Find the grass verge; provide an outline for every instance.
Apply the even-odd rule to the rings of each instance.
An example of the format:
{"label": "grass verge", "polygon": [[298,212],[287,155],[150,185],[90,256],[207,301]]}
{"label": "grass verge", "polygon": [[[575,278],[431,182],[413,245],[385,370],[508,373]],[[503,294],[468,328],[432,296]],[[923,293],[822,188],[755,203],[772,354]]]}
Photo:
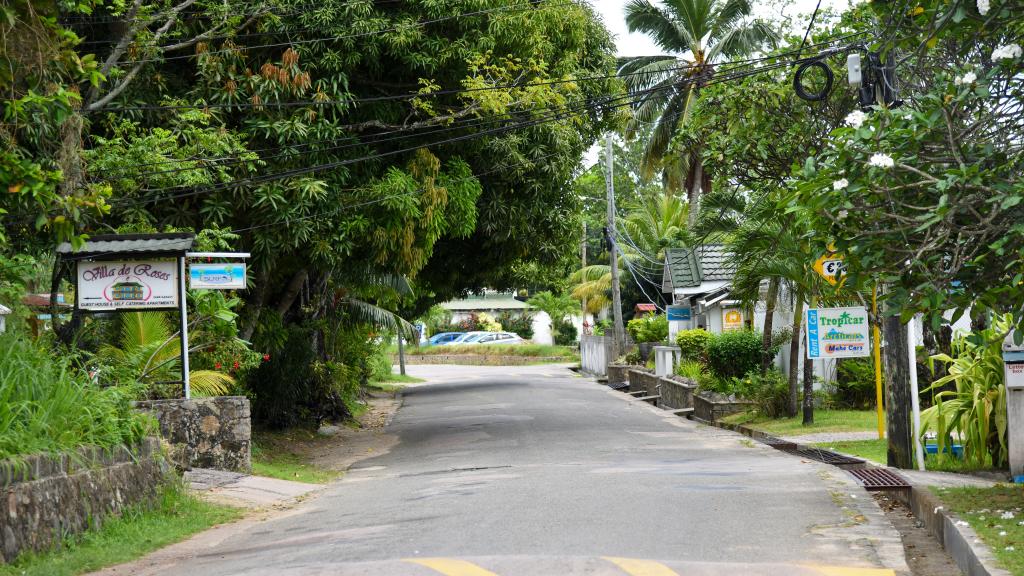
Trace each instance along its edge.
{"label": "grass verge", "polygon": [[852,441],[840,441],[814,444],[817,446],[830,450],[840,452],[868,460],[884,466],[887,460],[887,440],[883,439],[876,439],[872,440]]}
{"label": "grass verge", "polygon": [[742,424],[770,434],[782,436],[798,436],[804,434],[824,432],[852,432],[873,431],[877,430],[876,411],[864,410],[815,410],[814,415],[814,424],[807,426],[802,425],[802,416],[778,419],[767,419],[750,412],[746,412],[727,416],[724,421],[733,424]]}
{"label": "grass verge", "polygon": [[1024,575],[1024,487],[1011,485],[998,485],[991,488],[962,487],[958,488],[930,488],[947,507],[970,525],[993,551],[1001,567],[1016,575]]}
{"label": "grass verge", "polygon": [[314,484],[326,483],[339,477],[341,472],[329,470],[313,465],[306,456],[294,449],[295,442],[307,443],[329,440],[318,435],[312,430],[298,428],[282,431],[256,431],[254,434],[252,456],[252,470],[254,475]]}
{"label": "grass verge", "polygon": [[205,502],[190,494],[177,482],[162,488],[156,506],[148,508],[139,506],[127,509],[120,517],[107,519],[99,530],[90,531],[71,539],[52,551],[22,555],[14,563],[0,566],[0,576],[72,576],[133,560],[161,547],[183,540],[191,535],[216,525],[237,519],[245,512],[241,509]]}

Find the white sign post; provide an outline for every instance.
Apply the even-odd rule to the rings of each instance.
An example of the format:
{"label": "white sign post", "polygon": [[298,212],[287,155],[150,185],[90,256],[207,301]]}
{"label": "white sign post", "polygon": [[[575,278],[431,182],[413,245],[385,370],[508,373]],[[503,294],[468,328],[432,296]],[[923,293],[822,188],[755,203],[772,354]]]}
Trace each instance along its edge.
{"label": "white sign post", "polygon": [[1007,413],[1007,429],[1009,460],[1011,475],[1016,483],[1024,481],[1024,342],[1019,345],[1014,342],[1014,335],[1012,331],[1005,339],[1002,347],[1003,353]]}
{"label": "white sign post", "polygon": [[78,309],[93,311],[140,310],[147,309],[176,309],[179,305],[179,272],[177,262],[173,260],[142,260],[138,261],[78,261],[76,295]]}
{"label": "white sign post", "polygon": [[812,359],[855,357],[866,357],[870,354],[869,325],[868,313],[864,307],[846,307],[842,308],[808,308],[805,317],[807,328],[807,358]]}

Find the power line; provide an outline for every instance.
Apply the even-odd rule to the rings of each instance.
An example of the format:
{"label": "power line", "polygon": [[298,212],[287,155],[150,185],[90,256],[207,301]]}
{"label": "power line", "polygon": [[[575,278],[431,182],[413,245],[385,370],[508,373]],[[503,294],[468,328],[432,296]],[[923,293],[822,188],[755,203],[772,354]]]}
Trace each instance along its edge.
{"label": "power line", "polygon": [[[437,142],[384,152],[359,158],[347,159],[323,164],[297,168],[278,173],[227,182],[169,197],[153,197],[145,199],[135,199],[134,204],[147,203],[153,201],[181,198],[214,192],[243,184],[257,184],[274,180],[307,174],[340,167],[364,161],[392,156],[417,150],[429,146],[439,146],[512,131],[566,118],[575,113],[571,109],[567,112],[547,118],[535,119],[504,127],[494,128]],[[598,103],[597,106],[607,109],[633,105],[628,101],[624,104],[609,105],[605,103]],[[182,187],[170,187],[168,188],[146,190],[152,192],[177,189]],[[617,96],[605,100],[612,101],[629,96]],[[595,104],[584,104],[582,109],[587,110]]]}
{"label": "power line", "polygon": [[558,8],[577,4],[571,0],[559,3],[531,4],[527,6],[507,6],[458,14],[408,23],[372,31],[352,34],[331,36],[318,38],[231,48],[204,52],[199,54],[162,57],[123,61],[117,64],[121,66],[178,60],[246,50],[265,48],[276,48],[280,47],[366,37],[388,32],[398,31],[411,26],[416,27],[458,19],[504,12]]}

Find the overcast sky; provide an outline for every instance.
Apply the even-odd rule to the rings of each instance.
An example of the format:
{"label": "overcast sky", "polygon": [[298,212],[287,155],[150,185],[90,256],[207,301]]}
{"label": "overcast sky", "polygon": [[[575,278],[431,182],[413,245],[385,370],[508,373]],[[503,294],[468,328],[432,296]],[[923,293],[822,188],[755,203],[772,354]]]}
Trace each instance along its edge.
{"label": "overcast sky", "polygon": [[[657,55],[663,52],[649,37],[641,33],[628,33],[625,23],[623,10],[628,0],[587,0],[601,16],[605,24],[615,37],[619,56]],[[795,0],[775,2],[768,0],[751,0],[755,7],[755,13],[763,17],[780,20],[784,17],[792,18],[792,25],[801,33],[805,29],[818,0]],[[831,9],[838,13],[849,6],[851,0],[821,0],[821,10],[826,11]],[[601,146],[595,144],[586,154],[583,162],[583,166],[590,166],[597,161]],[[786,8],[778,8],[783,2]]]}
{"label": "overcast sky", "polygon": [[[628,33],[625,24],[623,10],[627,0],[587,0],[602,16],[605,24],[615,36],[619,56],[655,55],[662,52],[648,36],[639,33],[633,34]],[[793,17],[794,26],[802,30],[806,26],[817,0],[792,0],[785,9],[768,7],[772,3],[762,0],[752,0],[757,14],[768,17],[781,15]],[[838,11],[848,6],[850,0],[822,0],[822,10],[832,8]]]}

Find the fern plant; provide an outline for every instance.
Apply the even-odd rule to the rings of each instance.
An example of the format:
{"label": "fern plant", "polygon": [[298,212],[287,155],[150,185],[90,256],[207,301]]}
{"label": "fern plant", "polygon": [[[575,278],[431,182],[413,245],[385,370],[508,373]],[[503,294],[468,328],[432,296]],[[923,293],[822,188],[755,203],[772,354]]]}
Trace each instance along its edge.
{"label": "fern plant", "polygon": [[[952,345],[953,356],[938,354],[931,357],[932,371],[936,361],[948,363],[948,375],[935,381],[924,392],[934,392],[935,404],[921,413],[921,435],[931,430],[937,434],[938,454],[944,454],[949,438],[958,438],[964,446],[964,458],[969,463],[982,468],[990,457],[993,466],[1005,467],[1008,459],[1007,436],[1007,403],[1001,347],[1003,340],[1013,326],[1013,318],[1008,314],[994,318],[990,328],[968,337],[957,338]],[[954,383],[955,390],[939,390],[950,383]]]}
{"label": "fern plant", "polygon": [[[180,372],[180,340],[178,332],[173,332],[164,314],[159,312],[131,312],[119,314],[120,326],[117,345],[106,344],[99,349],[97,358],[103,366],[101,373],[105,370],[125,378],[146,384],[151,391],[159,389],[164,382],[178,380]],[[226,394],[235,381],[229,374],[211,370],[190,370],[189,375],[191,390],[194,396],[213,396]]]}

